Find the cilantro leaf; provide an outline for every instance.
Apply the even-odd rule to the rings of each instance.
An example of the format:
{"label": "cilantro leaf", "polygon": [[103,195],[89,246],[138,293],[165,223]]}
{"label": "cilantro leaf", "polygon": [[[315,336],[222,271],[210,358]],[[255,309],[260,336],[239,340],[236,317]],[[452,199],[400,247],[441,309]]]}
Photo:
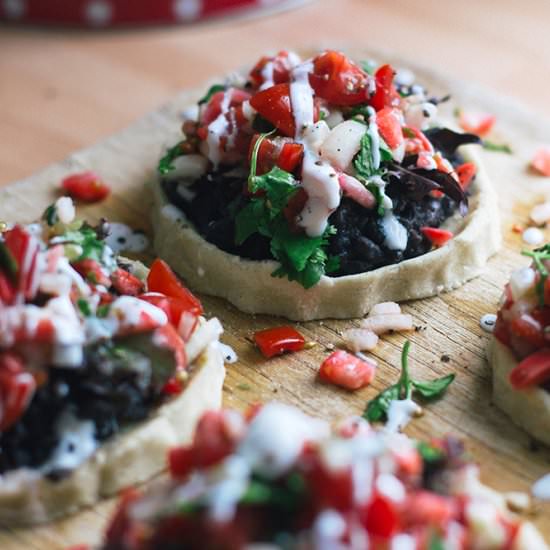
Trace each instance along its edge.
{"label": "cilantro leaf", "polygon": [[0,271],[4,272],[8,277],[10,281],[14,283],[17,281],[18,265],[17,261],[10,250],[4,242],[0,240]]}
{"label": "cilantro leaf", "polygon": [[199,105],[202,105],[208,103],[214,94],[221,91],[225,91],[226,87],[223,85],[219,84],[215,84],[210,87],[206,93],[198,102]]}
{"label": "cilantro leaf", "polygon": [[358,176],[360,176],[365,181],[377,174],[373,164],[372,145],[371,138],[367,131],[363,136],[361,140],[361,146],[359,151],[353,161],[354,167]]}
{"label": "cilantro leaf", "polygon": [[370,422],[379,422],[383,421],[387,418],[387,414],[391,401],[399,399],[400,395],[400,384],[394,384],[381,392],[373,399],[368,402],[367,407],[363,415],[364,418]]}
{"label": "cilantro leaf", "polygon": [[157,170],[161,175],[165,175],[174,169],[173,161],[177,158],[185,154],[182,149],[181,145],[185,142],[182,140],[172,147],[168,149],[165,155],[159,161]]}
{"label": "cilantro leaf", "polygon": [[439,397],[455,379],[455,374],[450,374],[431,381],[412,381],[414,391],[426,399],[433,399]]}
{"label": "cilantro leaf", "polygon": [[430,444],[423,441],[417,442],[417,449],[424,462],[431,463],[438,462],[444,458],[444,454],[442,450]]}
{"label": "cilantro leaf", "polygon": [[509,144],[499,144],[492,142],[488,140],[483,140],[482,145],[485,150],[496,152],[500,152],[508,154],[512,154],[513,152]]}
{"label": "cilantro leaf", "polygon": [[90,226],[85,224],[78,230],[68,231],[61,236],[64,243],[70,243],[78,245],[82,248],[82,252],[77,261],[85,259],[92,259],[101,263],[105,246],[104,241],[99,239],[95,230]]}

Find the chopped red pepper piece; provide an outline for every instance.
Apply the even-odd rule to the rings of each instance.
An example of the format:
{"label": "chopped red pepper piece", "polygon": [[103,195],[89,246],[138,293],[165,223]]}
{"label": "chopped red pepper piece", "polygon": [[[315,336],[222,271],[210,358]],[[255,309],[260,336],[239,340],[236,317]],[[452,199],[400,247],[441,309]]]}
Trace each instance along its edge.
{"label": "chopped red pepper piece", "polygon": [[274,356],[279,355],[285,352],[295,352],[303,349],[305,344],[305,338],[296,330],[289,326],[281,326],[256,332],[254,335],[254,339],[261,352],[266,358],[270,358]]}
{"label": "chopped red pepper piece", "polygon": [[181,306],[187,311],[197,316],[203,314],[203,309],[201,303],[180,281],[168,265],[162,259],[156,259],[151,266],[147,279],[148,292],[159,292],[169,297],[176,298],[180,301]]}
{"label": "chopped red pepper piece", "polygon": [[102,201],[110,194],[110,189],[108,185],[104,183],[96,173],[91,171],[84,172],[71,175],[62,180],[61,186],[68,195],[75,199],[90,203]]}
{"label": "chopped red pepper piece", "polygon": [[438,247],[442,246],[453,237],[453,232],[439,228],[429,227],[424,226],[420,228],[421,232],[431,241],[434,246]]}
{"label": "chopped red pepper piece", "polygon": [[478,112],[461,111],[459,118],[459,124],[464,131],[475,134],[482,137],[488,134],[496,122],[496,117],[488,113]]}
{"label": "chopped red pepper piece", "polygon": [[123,269],[117,268],[111,275],[111,281],[114,288],[119,294],[124,295],[137,296],[144,291],[144,283],[134,275]]}
{"label": "chopped red pepper piece", "polygon": [[376,90],[369,102],[372,107],[377,111],[381,110],[385,107],[390,106],[394,106],[399,103],[400,99],[393,82],[395,72],[391,65],[386,64],[377,69],[375,74],[376,86]]}
{"label": "chopped red pepper piece", "polygon": [[363,360],[354,355],[342,350],[337,350],[330,354],[322,363],[319,372],[319,376],[321,380],[343,387],[350,390],[355,390],[363,387],[369,385],[375,376],[376,368],[375,364]]}
{"label": "chopped red pepper piece", "polygon": [[88,258],[73,263],[72,266],[87,282],[97,285],[101,285],[109,288],[111,285],[111,280],[100,264],[95,260]]}
{"label": "chopped red pepper piece", "polygon": [[509,379],[511,384],[514,388],[519,390],[528,388],[532,386],[540,385],[550,379],[550,349],[542,349],[525,358],[510,372]]}
{"label": "chopped red pepper piece", "polygon": [[285,83],[283,84],[278,84],[257,93],[250,99],[250,105],[264,118],[270,122],[283,134],[290,137],[294,137],[296,130],[294,117],[292,111],[290,96],[290,85]]}
{"label": "chopped red pepper piece", "polygon": [[476,174],[477,169],[476,164],[469,162],[457,166],[455,170],[458,177],[461,188],[465,190],[468,188]]}

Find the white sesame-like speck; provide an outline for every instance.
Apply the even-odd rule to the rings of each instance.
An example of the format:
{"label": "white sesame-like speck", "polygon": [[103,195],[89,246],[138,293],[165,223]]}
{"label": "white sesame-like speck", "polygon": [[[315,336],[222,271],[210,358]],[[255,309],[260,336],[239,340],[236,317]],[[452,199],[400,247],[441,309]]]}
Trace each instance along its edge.
{"label": "white sesame-like speck", "polygon": [[480,320],[480,327],[485,331],[491,333],[495,330],[494,329],[497,317],[495,314],[484,314]]}
{"label": "white sesame-like speck", "polygon": [[107,1],[101,0],[93,0],[87,4],[85,10],[85,15],[86,19],[91,25],[99,27],[108,25],[112,18],[113,12],[112,6]]}

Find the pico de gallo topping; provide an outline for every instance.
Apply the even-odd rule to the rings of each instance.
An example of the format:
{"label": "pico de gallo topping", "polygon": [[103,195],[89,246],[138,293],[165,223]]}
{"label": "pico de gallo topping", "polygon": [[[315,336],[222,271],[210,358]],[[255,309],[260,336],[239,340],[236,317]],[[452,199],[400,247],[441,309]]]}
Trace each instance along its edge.
{"label": "pico de gallo topping", "polygon": [[510,373],[509,380],[512,386],[518,390],[540,386],[550,391],[550,280],[548,276],[550,267],[550,244],[531,251],[524,251],[523,254],[532,258],[532,265],[514,271],[504,290],[493,333],[494,337],[511,350],[518,362],[517,366]]}
{"label": "pico de gallo topping", "polygon": [[359,65],[338,51],[327,50],[305,61],[286,50],[260,60],[247,77],[229,79],[226,83],[213,86],[183,124],[184,138],[168,150],[158,165],[162,188],[168,200],[185,213],[205,239],[230,253],[254,260],[275,259],[280,265],[272,275],[296,281],[307,289],[315,285],[325,273],[335,277],[368,271],[428,252],[432,247],[444,244],[441,237],[430,237],[457,210],[464,214],[467,208],[467,189],[475,175],[475,169],[456,152],[459,145],[480,142],[477,135],[455,133],[437,123],[438,98],[430,97],[420,85],[405,82],[388,63],[374,69],[368,64]]}
{"label": "pico de gallo topping", "polygon": [[340,423],[332,432],[328,424],[281,403],[269,403],[246,415],[233,411],[207,412],[199,422],[193,441],[189,446],[173,449],[167,457],[172,478],[144,493],[134,490],[124,495],[106,533],[103,550],[140,550],[214,548],[222,550],[253,547],[331,549],[467,549],[492,550],[513,548],[522,523],[502,508],[479,484],[477,466],[464,461],[462,443],[450,437],[425,443],[416,442],[401,434],[375,430],[362,418],[354,417]]}
{"label": "pico de gallo topping", "polygon": [[99,443],[130,423],[145,419],[154,406],[183,389],[188,369],[186,343],[201,320],[202,308],[199,300],[187,290],[163,261],[157,259],[148,272],[143,265],[115,256],[105,241],[110,225],[103,221],[95,227],[76,218],[72,199],[63,197],[46,209],[41,222],[29,225],[7,224],[0,236],[0,474],[21,467],[40,468],[47,476],[58,477],[76,467],[96,449]]}

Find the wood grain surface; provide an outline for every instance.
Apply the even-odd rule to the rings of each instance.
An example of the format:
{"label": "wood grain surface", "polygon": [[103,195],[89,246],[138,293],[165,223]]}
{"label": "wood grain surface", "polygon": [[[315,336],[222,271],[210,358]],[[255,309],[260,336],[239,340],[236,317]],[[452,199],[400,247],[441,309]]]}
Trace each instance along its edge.
{"label": "wood grain surface", "polygon": [[[505,249],[489,262],[486,274],[452,293],[404,305],[420,329],[410,334],[412,371],[421,380],[455,371],[457,378],[444,399],[426,408],[424,416],[412,423],[406,432],[415,437],[430,437],[452,432],[465,438],[472,458],[481,464],[482,479],[499,490],[528,490],[533,481],[550,470],[550,450],[538,447],[490,403],[490,373],[485,360],[486,335],[478,327],[482,314],[494,311],[510,270],[527,261],[517,253],[523,244],[511,225],[526,223],[529,208],[550,190],[550,180],[536,176],[527,169],[527,162],[538,143],[550,142],[550,127],[539,114],[550,114],[548,105],[543,106],[541,75],[533,73],[530,94],[518,71],[532,48],[548,54],[542,59],[533,54],[533,65],[541,69],[549,61],[548,49],[523,42],[526,31],[515,23],[527,18],[536,40],[539,20],[529,11],[505,1],[498,26],[509,36],[505,38],[494,30],[489,41],[483,35],[492,2],[463,2],[452,26],[447,2],[417,2],[413,11],[407,2],[324,1],[268,19],[235,24],[229,29],[219,23],[194,29],[101,35],[34,33],[3,29],[0,39],[0,181],[5,182],[23,175],[113,131],[164,100],[183,84],[194,84],[254,59],[262,50],[331,38],[361,46],[385,46],[403,66],[416,59],[439,67],[439,71],[415,70],[434,92],[452,91],[456,105],[493,110],[499,117],[494,139],[510,143],[515,150],[512,156],[485,152],[483,157],[499,193]],[[317,367],[330,348],[341,343],[341,331],[358,321],[325,321],[297,325],[315,346],[305,352],[265,361],[250,342],[252,331],[281,323],[277,318],[244,315],[220,300],[205,297],[207,313],[220,316],[226,330],[224,341],[236,349],[240,362],[229,366],[225,386],[225,406],[241,408],[252,402],[275,399],[294,404],[311,413],[331,420],[362,412],[367,401],[397,378],[404,335],[385,336],[373,355],[380,364],[373,386],[352,394],[317,382]],[[115,195],[101,206],[82,209],[81,214],[94,219],[102,215],[148,230],[147,194],[142,184],[150,178],[160,149],[178,129],[176,114],[194,95],[183,94],[166,106],[159,116],[149,116],[121,134],[11,186],[0,192],[0,219],[31,221],[52,201],[60,176],[80,167],[96,167],[114,185]],[[0,533],[1,549],[59,549],[78,542],[97,542],[113,503],[107,502],[71,518],[36,529]],[[483,81],[530,102],[537,110],[527,110],[508,99],[472,84],[470,80]],[[550,508],[539,506],[533,520],[550,541]],[[504,47],[510,63],[493,64],[496,49]],[[317,33],[296,34],[307,21],[316,23]],[[479,21],[468,16],[466,7],[478,6]],[[390,31],[396,42],[386,44],[381,38]],[[439,77],[440,70],[459,79]],[[161,124],[151,132],[151,120]],[[545,2],[535,3],[544,11]]]}

